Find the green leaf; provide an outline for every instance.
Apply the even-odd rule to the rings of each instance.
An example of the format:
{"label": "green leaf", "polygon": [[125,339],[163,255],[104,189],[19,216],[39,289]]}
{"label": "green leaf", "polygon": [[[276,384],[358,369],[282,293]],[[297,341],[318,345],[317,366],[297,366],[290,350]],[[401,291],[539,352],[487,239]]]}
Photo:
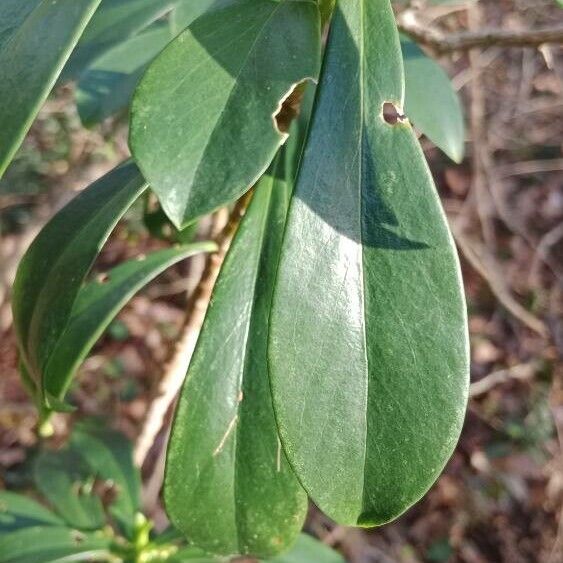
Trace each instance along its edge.
{"label": "green leaf", "polygon": [[167,47],[148,69],[137,90],[132,105],[130,145],[135,158],[173,223],[180,228],[196,218],[238,198],[259,178],[287,136],[277,129],[274,117],[283,99],[303,80],[316,77],[320,55],[320,30],[318,9],[315,4],[307,1],[250,0],[221,10],[210,12],[199,18]]}
{"label": "green leaf", "polygon": [[96,560],[107,561],[110,557],[109,553],[110,541],[100,533],[93,534],[80,532],[76,530],[62,527],[49,527],[35,526],[19,530],[3,535],[0,542],[0,560],[4,563],[53,563],[67,561],[91,561]]}
{"label": "green leaf", "polygon": [[76,94],[79,114],[83,124],[88,127],[93,125],[112,115],[121,111],[128,107],[135,88],[145,69],[152,59],[161,51],[172,38],[168,25],[156,23],[144,32],[121,43],[104,54],[91,65],[80,77]]}
{"label": "green leaf", "polygon": [[20,263],[15,281],[13,301],[14,324],[22,361],[30,379],[34,382],[39,394],[37,401],[41,404],[44,391],[50,392],[50,382],[45,380],[45,371],[58,342],[70,321],[74,303],[84,280],[93,262],[116,223],[131,204],[147,187],[134,164],[127,164],[117,168],[86,189],[51,219],[34,241]]}
{"label": "green leaf", "polygon": [[0,533],[2,536],[8,532],[27,527],[40,525],[55,526],[65,525],[63,521],[49,510],[26,496],[5,491],[0,491]]}
{"label": "green leaf", "polygon": [[171,10],[172,6],[179,0],[102,0],[100,7],[86,29],[83,36],[64,69],[61,79],[66,80],[76,79],[94,61],[113,47],[134,36],[156,20]]}
{"label": "green leaf", "polygon": [[234,3],[238,0],[176,0],[176,6],[171,15],[171,27],[174,37],[181,32],[200,16],[209,11],[224,7]]}
{"label": "green leaf", "polygon": [[2,0],[0,9],[0,178],[4,172],[24,138],[40,107],[53,87],[64,64],[101,0]]}
{"label": "green leaf", "polygon": [[192,242],[199,231],[200,225],[198,221],[192,223],[182,230],[177,230],[172,224],[167,216],[158,204],[154,209],[151,201],[148,196],[145,200],[145,205],[143,218],[143,222],[149,233],[155,238],[179,244],[186,244]]}
{"label": "green leaf", "polygon": [[112,493],[112,500],[109,507],[110,513],[117,520],[128,535],[132,532],[135,514],[140,510],[140,499],[141,479],[138,469],[134,466],[132,449],[130,441],[120,433],[106,428],[95,421],[81,424],[73,429],[70,442],[72,448],[79,453],[96,479],[111,483]]}
{"label": "green leaf", "polygon": [[344,559],[340,554],[321,542],[306,534],[301,534],[293,548],[287,553],[269,560],[268,563],[346,563]]}
{"label": "green leaf", "polygon": [[[123,40],[123,35],[115,37],[114,42],[120,40],[114,47],[100,49],[103,53],[88,66],[80,76],[77,93],[78,110],[83,124],[89,127],[108,117],[125,109],[129,106],[133,93],[147,66],[169,42],[198,17],[211,8],[215,9],[236,0],[170,0],[169,4],[175,6],[169,17],[169,22],[157,21],[144,31]],[[102,4],[101,13],[106,4]]]}
{"label": "green leaf", "polygon": [[268,319],[274,280],[289,195],[288,184],[279,177],[284,164],[281,160],[272,175],[267,175],[260,181],[223,265],[180,397],[169,442],[164,493],[167,511],[173,523],[197,546],[210,552],[225,555],[239,554],[270,555],[288,548],[300,531],[307,509],[307,499],[286,461],[278,436],[272,406],[266,362]]}
{"label": "green leaf", "polygon": [[401,44],[403,53],[405,69],[405,112],[414,125],[453,160],[458,163],[462,161],[464,153],[465,131],[462,106],[458,95],[454,90],[448,76],[439,64],[430,58],[414,43],[406,38],[401,38]]}
{"label": "green leaf", "polygon": [[204,551],[194,547],[187,547],[181,549],[167,560],[170,563],[183,563],[187,562],[192,563],[227,563],[232,560],[230,558],[216,557],[205,553]]}
{"label": "green leaf", "polygon": [[45,368],[45,388],[54,396],[62,399],[68,388],[76,371],[98,339],[125,304],[141,289],[162,272],[177,262],[197,253],[214,251],[216,247],[215,243],[204,242],[195,244],[161,250],[126,262],[114,268],[101,280],[92,281],[80,290],[74,303],[71,315],[65,330],[60,336],[52,352],[48,363]]}
{"label": "green leaf", "polygon": [[71,57],[62,74],[62,80],[69,80],[79,78],[84,71],[105,53],[124,42],[134,37],[148,26],[169,13],[170,28],[173,33],[170,40],[200,15],[212,7],[214,8],[237,0],[102,0],[100,7],[85,31],[84,35]]}
{"label": "green leaf", "polygon": [[95,476],[83,459],[80,453],[71,449],[57,451],[44,451],[36,458],[33,470],[34,480],[38,489],[49,501],[55,510],[70,526],[83,530],[93,530],[101,528],[105,522],[104,510],[100,498],[93,492]]}
{"label": "green leaf", "polygon": [[[296,542],[288,552],[263,561],[263,563],[345,563],[344,559],[340,554],[321,542],[306,534],[300,534]],[[169,559],[170,563],[181,563],[185,562],[194,563],[219,563],[228,561],[227,559],[210,556],[197,548],[191,547],[187,547],[179,551]]]}
{"label": "green leaf", "polygon": [[278,429],[290,463],[305,489],[321,509],[342,525],[378,525],[393,519],[422,497],[440,473],[457,442],[464,417],[468,387],[468,345],[465,307],[458,261],[444,214],[424,158],[409,123],[399,119],[395,126],[383,121],[383,103],[393,102],[401,108],[404,89],[401,50],[389,0],[342,0],[335,11],[312,124],[289,213],[270,320],[269,364]]}

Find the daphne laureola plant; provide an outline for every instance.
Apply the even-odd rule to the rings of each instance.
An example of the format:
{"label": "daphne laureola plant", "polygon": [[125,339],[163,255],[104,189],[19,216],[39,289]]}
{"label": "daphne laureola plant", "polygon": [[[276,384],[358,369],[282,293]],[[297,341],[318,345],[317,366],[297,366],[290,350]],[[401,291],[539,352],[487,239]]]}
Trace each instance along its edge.
{"label": "daphne laureola plant", "polygon": [[44,227],[21,262],[14,287],[13,311],[23,379],[47,429],[50,413],[68,409],[65,397],[78,367],[105,328],[131,296],[169,266],[195,253],[216,251],[214,242],[182,243],[115,267],[102,282],[89,276],[92,265],[115,225],[136,199],[152,193],[179,234],[219,208],[250,200],[222,267],[176,409],[167,455],[164,497],[170,521],[196,546],[211,554],[269,557],[291,548],[303,526],[309,499],[340,525],[377,526],[393,520],[423,496],[441,472],[458,440],[465,412],[468,387],[468,344],[466,314],[459,264],[441,205],[411,122],[456,161],[463,155],[463,124],[459,104],[442,70],[406,37],[399,37],[390,0],[215,0],[3,0],[0,9],[0,171],[5,170],[45,97],[58,81],[76,79],[79,114],[87,126],[130,107],[130,146],[133,157],[80,193]]}

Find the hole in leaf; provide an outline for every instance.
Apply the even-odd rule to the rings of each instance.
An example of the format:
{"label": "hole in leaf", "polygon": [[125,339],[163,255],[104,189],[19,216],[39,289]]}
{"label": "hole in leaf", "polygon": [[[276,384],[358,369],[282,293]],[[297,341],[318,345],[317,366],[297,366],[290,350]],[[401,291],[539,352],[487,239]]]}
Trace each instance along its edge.
{"label": "hole in leaf", "polygon": [[96,277],[96,281],[101,284],[104,284],[108,282],[109,280],[109,274],[107,273],[101,273]]}
{"label": "hole in leaf", "polygon": [[280,101],[278,107],[273,115],[274,122],[277,129],[282,134],[287,135],[291,123],[295,118],[299,116],[300,107],[305,91],[306,86],[308,81],[314,82],[314,80],[310,78],[306,78],[301,81],[294,84]]}
{"label": "hole in leaf", "polygon": [[408,120],[407,116],[402,113],[392,102],[384,102],[382,109],[382,115],[383,119],[387,124],[392,125],[396,125],[399,123],[403,123]]}

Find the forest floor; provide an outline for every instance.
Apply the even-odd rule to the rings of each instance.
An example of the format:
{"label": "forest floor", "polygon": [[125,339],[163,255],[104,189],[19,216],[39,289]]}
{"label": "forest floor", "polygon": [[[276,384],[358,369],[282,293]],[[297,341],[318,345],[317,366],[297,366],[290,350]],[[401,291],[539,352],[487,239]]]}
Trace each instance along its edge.
{"label": "forest floor", "polygon": [[[423,139],[423,145],[459,246],[468,303],[472,353],[470,406],[461,440],[443,475],[425,498],[392,524],[368,531],[336,527],[312,507],[306,529],[341,551],[353,563],[375,562],[558,563],[563,562],[563,524],[559,524],[563,497],[563,303],[563,51],[560,46],[538,50],[491,47],[485,50],[446,56],[440,59],[464,99],[468,128],[467,156],[461,165],[455,165]],[[74,104],[72,87],[62,87],[46,104],[12,167],[0,184],[0,486],[19,487],[25,480],[25,460],[36,445],[36,415],[19,381],[15,340],[11,327],[10,290],[18,260],[42,224],[76,192],[128,155],[124,121],[110,121],[91,131],[81,128]],[[64,436],[75,417],[94,415],[110,419],[135,440],[184,320],[187,294],[192,290],[202,265],[194,262],[173,267],[129,303],[83,365],[71,396],[79,411],[55,419],[57,435]],[[552,0],[484,0],[477,9],[471,2],[447,3],[428,10],[428,17],[448,32],[483,25],[506,29],[523,29],[562,22],[563,13]],[[160,244],[149,237],[142,223],[142,207],[136,206],[113,234],[96,267],[100,272],[137,253],[146,253]],[[146,507],[160,527],[166,522],[158,497],[166,430],[162,430],[144,468]]]}

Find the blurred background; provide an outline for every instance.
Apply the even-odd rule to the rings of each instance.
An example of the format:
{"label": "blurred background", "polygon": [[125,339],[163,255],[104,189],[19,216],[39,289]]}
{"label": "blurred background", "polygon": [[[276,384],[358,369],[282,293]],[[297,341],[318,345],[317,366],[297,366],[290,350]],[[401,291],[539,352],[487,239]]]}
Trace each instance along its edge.
{"label": "blurred background", "polygon": [[[421,138],[460,251],[468,304],[472,351],[471,399],[462,438],[446,470],[426,497],[396,522],[370,532],[336,527],[312,507],[307,530],[339,550],[352,562],[563,562],[563,530],[560,520],[563,492],[563,366],[559,360],[563,345],[563,52],[560,44],[531,48],[492,46],[444,54],[438,59],[462,98],[467,131],[464,160],[458,165]],[[0,486],[17,487],[25,482],[27,453],[36,446],[36,414],[19,381],[15,340],[11,327],[10,292],[18,262],[40,227],[79,190],[128,157],[126,116],[110,118],[89,130],[80,125],[72,84],[58,87],[45,105],[19,153],[0,184]],[[71,393],[78,412],[55,418],[56,436],[65,436],[73,418],[97,414],[111,420],[133,440],[137,437],[182,327],[188,298],[202,273],[202,257],[168,270],[126,306],[85,363]],[[563,24],[563,11],[556,0],[481,0],[397,5],[399,17],[413,7],[421,23],[447,35],[484,29],[525,30]],[[143,203],[137,204],[114,232],[96,267],[100,272],[130,257],[167,244],[150,236],[145,225]],[[167,424],[163,425],[143,467],[147,510],[161,528],[166,522],[158,497]],[[214,225],[202,224],[202,237]]]}

